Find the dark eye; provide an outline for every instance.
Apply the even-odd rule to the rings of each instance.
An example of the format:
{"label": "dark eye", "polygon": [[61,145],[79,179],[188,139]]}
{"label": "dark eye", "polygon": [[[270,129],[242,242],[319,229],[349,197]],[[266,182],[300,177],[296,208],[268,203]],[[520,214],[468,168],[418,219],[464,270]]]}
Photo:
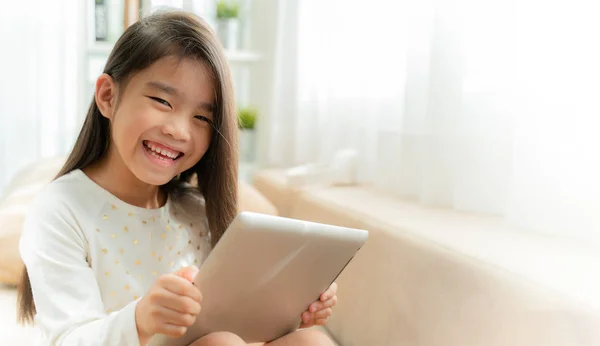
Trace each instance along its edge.
{"label": "dark eye", "polygon": [[149,98],[168,107],[172,108],[170,104],[166,100],[156,97],[149,96]]}
{"label": "dark eye", "polygon": [[212,126],[214,125],[213,121],[210,119],[204,116],[198,115],[196,116],[195,117],[195,118],[206,122]]}

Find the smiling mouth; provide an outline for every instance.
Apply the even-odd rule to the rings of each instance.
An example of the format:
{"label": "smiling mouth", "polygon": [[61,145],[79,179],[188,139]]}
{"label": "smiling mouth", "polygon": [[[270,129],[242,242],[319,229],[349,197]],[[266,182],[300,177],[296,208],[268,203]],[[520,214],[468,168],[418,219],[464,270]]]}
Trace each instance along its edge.
{"label": "smiling mouth", "polygon": [[159,159],[167,161],[174,161],[178,159],[184,155],[183,153],[159,147],[148,141],[143,141],[143,147],[147,150],[149,154]]}

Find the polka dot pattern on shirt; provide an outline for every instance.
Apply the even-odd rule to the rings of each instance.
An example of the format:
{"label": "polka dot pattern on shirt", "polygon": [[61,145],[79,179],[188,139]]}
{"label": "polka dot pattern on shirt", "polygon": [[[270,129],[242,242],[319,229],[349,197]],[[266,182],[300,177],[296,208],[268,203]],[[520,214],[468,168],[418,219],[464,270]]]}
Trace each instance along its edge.
{"label": "polka dot pattern on shirt", "polygon": [[205,232],[193,228],[194,223],[180,223],[170,215],[168,205],[160,209],[153,209],[132,211],[115,203],[111,203],[100,215],[96,228],[96,239],[99,249],[99,258],[91,262],[102,268],[103,277],[99,282],[104,304],[108,311],[116,311],[131,301],[137,299],[147,292],[158,276],[175,271],[183,267],[203,262],[210,250],[209,240]]}

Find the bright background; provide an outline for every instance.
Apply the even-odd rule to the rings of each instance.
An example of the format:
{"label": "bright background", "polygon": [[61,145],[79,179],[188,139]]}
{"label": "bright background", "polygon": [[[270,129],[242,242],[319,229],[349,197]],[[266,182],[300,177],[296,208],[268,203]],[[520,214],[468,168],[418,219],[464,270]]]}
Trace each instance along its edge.
{"label": "bright background", "polygon": [[[328,164],[337,151],[350,148],[358,152],[359,181],[427,206],[503,216],[507,222],[532,231],[558,234],[594,241],[600,239],[600,85],[599,4],[592,0],[557,1],[553,0],[318,0],[244,0],[241,5],[242,37],[240,51],[228,54],[235,74],[238,103],[259,109],[253,159],[242,166],[252,171],[265,167],[288,167],[308,163]],[[75,140],[93,91],[93,83],[111,46],[93,41],[93,0],[19,1],[5,1],[0,12],[0,65],[3,69],[0,84],[0,191],[21,168],[42,158],[66,154]],[[153,6],[167,5],[189,8],[214,23],[214,1],[154,1]],[[110,10],[110,39],[115,40],[122,30],[122,0],[106,0]]]}

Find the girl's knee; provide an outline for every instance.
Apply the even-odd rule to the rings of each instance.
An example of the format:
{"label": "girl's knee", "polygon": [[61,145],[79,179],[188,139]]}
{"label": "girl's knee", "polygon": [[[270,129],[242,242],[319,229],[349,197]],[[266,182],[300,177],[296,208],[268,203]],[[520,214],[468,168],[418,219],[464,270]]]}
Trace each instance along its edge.
{"label": "girl's knee", "polygon": [[214,332],[203,337],[197,340],[189,346],[245,346],[246,344],[240,337],[233,333],[227,332]]}
{"label": "girl's knee", "polygon": [[305,329],[296,332],[298,340],[301,345],[328,346],[334,346],[334,344],[328,336],[322,332],[316,329]]}

